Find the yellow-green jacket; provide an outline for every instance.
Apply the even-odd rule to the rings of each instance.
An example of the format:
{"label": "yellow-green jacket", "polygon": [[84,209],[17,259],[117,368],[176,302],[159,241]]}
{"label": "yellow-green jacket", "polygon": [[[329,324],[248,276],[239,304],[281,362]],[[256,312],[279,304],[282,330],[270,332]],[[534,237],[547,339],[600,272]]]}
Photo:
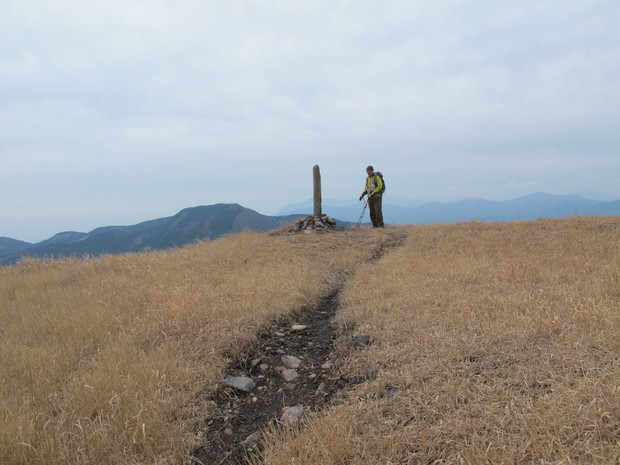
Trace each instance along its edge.
{"label": "yellow-green jacket", "polygon": [[366,180],[365,189],[362,193],[362,196],[368,193],[368,196],[373,195],[380,193],[383,187],[383,183],[381,177],[375,173],[373,176],[369,176]]}

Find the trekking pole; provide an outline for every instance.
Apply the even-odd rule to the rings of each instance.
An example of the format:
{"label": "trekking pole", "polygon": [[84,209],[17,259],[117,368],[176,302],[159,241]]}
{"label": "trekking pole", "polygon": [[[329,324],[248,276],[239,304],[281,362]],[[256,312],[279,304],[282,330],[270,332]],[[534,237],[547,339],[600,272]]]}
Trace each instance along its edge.
{"label": "trekking pole", "polygon": [[367,199],[364,204],[364,206],[361,214],[355,227],[355,229],[358,229],[360,226],[362,220],[368,203],[368,199]]}

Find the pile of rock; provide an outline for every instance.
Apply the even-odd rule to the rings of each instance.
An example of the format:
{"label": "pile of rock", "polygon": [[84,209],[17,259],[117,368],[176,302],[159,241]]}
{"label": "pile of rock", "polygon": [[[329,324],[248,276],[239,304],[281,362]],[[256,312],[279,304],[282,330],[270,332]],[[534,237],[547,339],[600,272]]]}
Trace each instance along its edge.
{"label": "pile of rock", "polygon": [[337,228],[336,221],[325,214],[319,215],[321,216],[310,215],[304,219],[300,219],[293,225],[289,231],[291,233],[304,232],[309,233],[315,231],[333,230]]}

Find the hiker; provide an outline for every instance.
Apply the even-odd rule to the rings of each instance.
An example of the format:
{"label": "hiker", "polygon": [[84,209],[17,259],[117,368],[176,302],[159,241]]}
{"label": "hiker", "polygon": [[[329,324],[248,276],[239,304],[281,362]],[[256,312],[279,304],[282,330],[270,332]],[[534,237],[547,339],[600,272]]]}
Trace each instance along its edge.
{"label": "hiker", "polygon": [[370,212],[370,218],[374,228],[383,228],[384,226],[382,211],[382,202],[383,182],[381,176],[375,174],[373,166],[368,166],[366,170],[367,176],[365,187],[365,189],[359,197],[360,202],[363,199],[364,195],[368,195],[368,200],[367,200]]}

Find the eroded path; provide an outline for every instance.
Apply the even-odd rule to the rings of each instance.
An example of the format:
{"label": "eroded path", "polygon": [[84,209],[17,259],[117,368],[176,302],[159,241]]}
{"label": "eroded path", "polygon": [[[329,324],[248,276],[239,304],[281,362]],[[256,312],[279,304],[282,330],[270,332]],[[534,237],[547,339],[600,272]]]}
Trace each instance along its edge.
{"label": "eroded path", "polygon": [[[353,379],[340,376],[337,371],[337,345],[344,344],[360,349],[371,343],[370,338],[351,338],[341,334],[333,321],[337,311],[339,295],[346,285],[347,275],[338,278],[333,287],[314,307],[299,309],[283,320],[271,323],[260,331],[258,345],[227,369],[227,375],[247,380],[251,385],[243,389],[226,386],[217,393],[214,400],[217,405],[216,414],[206,420],[207,432],[204,446],[194,451],[193,462],[206,465],[227,464],[245,464],[247,454],[260,454],[260,436],[263,429],[273,423],[288,424],[297,422],[301,416],[320,409],[340,391],[365,380],[363,376]],[[387,252],[402,245],[408,235],[403,231],[394,231],[372,254],[372,260],[378,260]]]}

